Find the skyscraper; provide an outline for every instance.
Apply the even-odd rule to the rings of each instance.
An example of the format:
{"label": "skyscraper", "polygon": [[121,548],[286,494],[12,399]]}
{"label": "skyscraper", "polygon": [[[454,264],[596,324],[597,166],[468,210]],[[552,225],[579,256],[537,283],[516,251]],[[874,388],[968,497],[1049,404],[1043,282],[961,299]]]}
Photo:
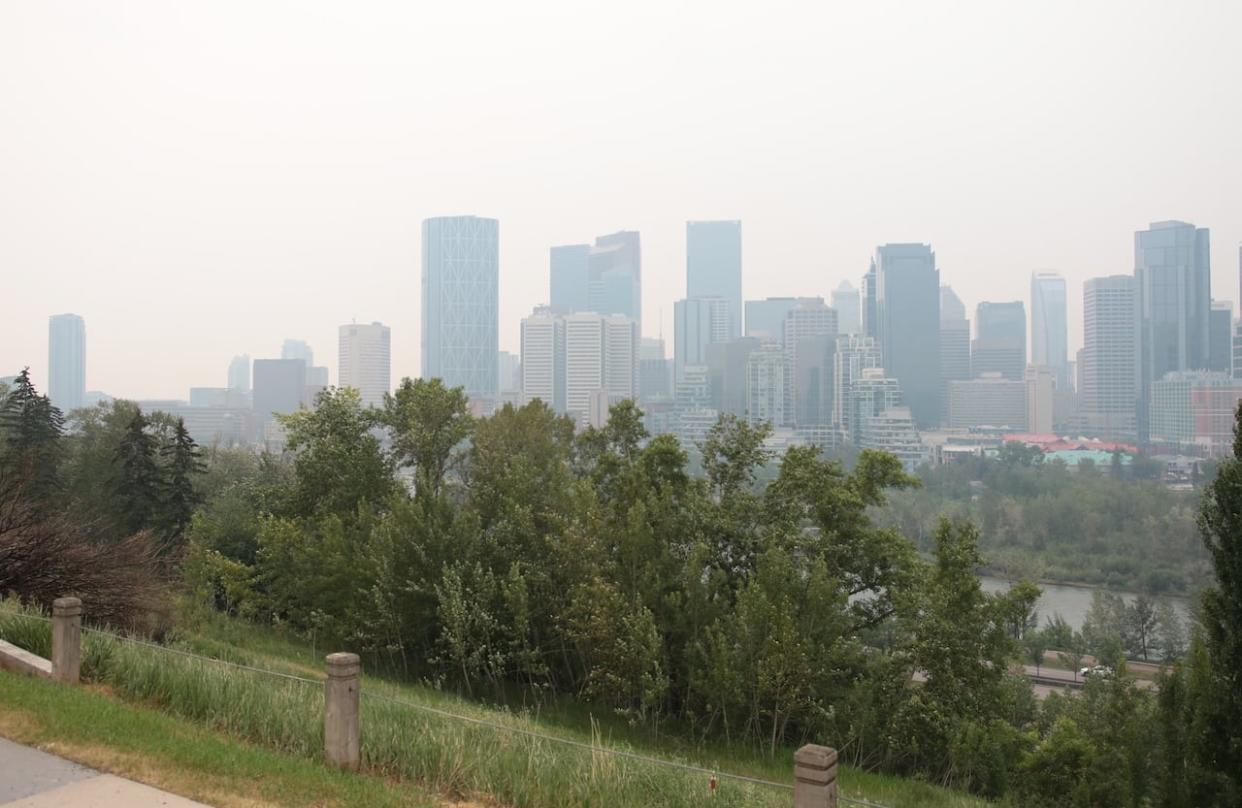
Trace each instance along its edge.
{"label": "skyscraper", "polygon": [[584,244],[553,246],[550,251],[550,305],[555,312],[563,314],[589,310],[589,263],[590,245]]}
{"label": "skyscraper", "polygon": [[861,301],[859,291],[847,281],[843,281],[830,295],[831,307],[838,313],[838,330],[840,334],[860,334],[862,326]]}
{"label": "skyscraper", "polygon": [[879,327],[876,292],[877,286],[877,272],[876,263],[873,257],[867,272],[862,279],[860,291],[861,323],[863,335],[879,339]]}
{"label": "skyscraper", "polygon": [[686,228],[687,269],[687,298],[700,298],[713,297],[725,300],[728,308],[727,339],[737,338],[742,332],[742,278],[741,221],[687,221]]}
{"label": "skyscraper", "polygon": [[521,358],[523,403],[539,399],[559,413],[567,413],[583,425],[592,419],[592,412],[624,399],[634,399],[638,393],[638,368],[640,349],[636,323],[622,315],[602,315],[591,312],[558,315],[548,307],[539,307],[521,323],[522,354]]}
{"label": "skyscraper", "polygon": [[301,359],[256,359],[253,364],[254,400],[254,411],[258,440],[263,443],[271,438],[275,414],[290,414],[296,412],[303,404],[306,385],[306,365]]}
{"label": "skyscraper", "polygon": [[799,426],[822,425],[830,423],[833,406],[832,372],[838,326],[837,312],[825,304],[822,298],[803,298],[787,313],[783,326],[783,346],[787,361],[785,377],[788,394],[785,414],[791,423]]}
{"label": "skyscraper", "polygon": [[589,414],[591,395],[603,387],[604,371],[604,325],[602,316],[592,313],[578,313],[563,316],[564,371],[561,375],[565,389],[564,398],[565,411],[584,424]]}
{"label": "skyscraper", "polygon": [[1207,367],[1209,359],[1210,266],[1208,229],[1177,221],[1151,223],[1149,229],[1135,233],[1135,279],[1138,297],[1140,332],[1139,440],[1145,441],[1147,398],[1151,383],[1159,380],[1171,371],[1201,370]]}
{"label": "skyscraper", "polygon": [[948,402],[948,383],[957,380],[969,380],[971,376],[971,347],[970,320],[965,317],[966,309],[961,300],[948,285],[940,285],[940,336],[941,374],[943,382],[942,401]]}
{"label": "skyscraper", "polygon": [[389,328],[378,322],[367,324],[351,324],[341,325],[338,330],[338,386],[357,389],[364,406],[382,406],[385,394],[391,392],[391,337]]}
{"label": "skyscraper", "polygon": [[928,244],[888,244],[877,248],[875,259],[875,288],[877,332],[883,354],[886,372],[900,383],[905,403],[910,409],[915,422],[922,427],[937,427],[941,418],[942,380],[940,362],[940,282],[934,253]]}
{"label": "skyscraper", "polygon": [[561,327],[560,322],[550,307],[538,307],[532,314],[521,321],[521,380],[522,402],[526,404],[537,399],[560,414],[564,411],[564,402],[557,399],[557,393],[560,388],[559,371],[563,369],[563,334],[559,333]]}
{"label": "skyscraper", "polygon": [[672,398],[672,364],[665,354],[665,344],[663,339],[645,337],[641,339],[639,366],[639,399],[645,401],[662,398]]}
{"label": "skyscraper", "polygon": [[786,405],[786,382],[785,378],[786,360],[783,352],[777,345],[767,344],[747,356],[747,421],[754,426],[763,423],[779,425],[787,422]]}
{"label": "skyscraper", "polygon": [[744,417],[747,409],[748,360],[751,353],[760,349],[762,341],[753,337],[740,337],[734,339],[709,345],[706,352],[706,360],[711,401],[711,407],[722,413],[726,412]]}
{"label": "skyscraper", "polygon": [[227,378],[228,382],[227,386],[229,390],[239,393],[249,393],[251,389],[251,362],[249,354],[241,354],[233,357],[229,365]]}
{"label": "skyscraper", "polygon": [[297,339],[285,339],[282,345],[281,356],[282,359],[302,359],[308,368],[313,366],[313,350],[306,341]]}
{"label": "skyscraper", "polygon": [[1138,297],[1135,278],[1123,274],[1088,280],[1084,287],[1084,345],[1081,355],[1081,415],[1084,426],[1090,431],[1112,437],[1133,437],[1136,433],[1136,411],[1140,386]]}
{"label": "skyscraper", "polygon": [[66,414],[84,405],[86,356],[85,329],[83,318],[75,314],[61,314],[49,317],[48,364],[49,373],[48,384],[48,395],[54,405]]}
{"label": "skyscraper", "polygon": [[497,399],[498,364],[498,220],[473,216],[429,218],[423,222],[422,242],[422,374],[424,378],[440,378],[448,388],[461,386],[469,397],[493,402]]}
{"label": "skyscraper", "polygon": [[707,349],[708,345],[729,340],[729,302],[722,297],[707,298],[693,298],[676,301],[674,305],[674,382],[683,378],[685,367],[706,365]]}
{"label": "skyscraper", "polygon": [[1209,316],[1209,356],[1207,370],[1229,374],[1232,374],[1232,302],[1212,300]]}
{"label": "skyscraper", "polygon": [[1051,370],[1057,387],[1063,389],[1070,387],[1068,372],[1068,344],[1066,283],[1063,277],[1056,273],[1042,272],[1032,274],[1031,287],[1030,362],[1035,365],[1046,366]]}
{"label": "skyscraper", "polygon": [[745,335],[780,344],[783,339],[783,325],[786,314],[798,303],[798,298],[790,297],[772,297],[763,299],[745,301]]}
{"label": "skyscraper", "polygon": [[642,313],[641,276],[641,255],[639,232],[622,231],[613,234],[597,237],[588,254],[588,310],[601,314],[621,314],[637,322],[641,335]]}
{"label": "skyscraper", "polygon": [[856,418],[853,409],[854,398],[853,394],[855,381],[862,378],[864,370],[882,367],[880,348],[874,338],[857,335],[844,335],[838,339],[834,359],[834,395],[833,422],[852,440],[857,428]]}
{"label": "skyscraper", "polygon": [[1023,379],[1026,365],[1026,321],[1024,304],[1020,301],[1004,302],[985,302],[978,304],[976,311],[976,338],[972,346],[971,357],[972,376],[979,377],[987,373],[998,373],[1005,379],[1019,381]]}

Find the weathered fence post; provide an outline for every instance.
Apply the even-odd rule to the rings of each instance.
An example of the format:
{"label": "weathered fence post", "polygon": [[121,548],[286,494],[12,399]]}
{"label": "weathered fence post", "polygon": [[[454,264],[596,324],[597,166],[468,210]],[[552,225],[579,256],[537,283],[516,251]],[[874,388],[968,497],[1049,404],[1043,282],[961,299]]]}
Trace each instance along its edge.
{"label": "weathered fence post", "polygon": [[52,636],[52,675],[56,681],[74,684],[79,683],[81,663],[81,621],[82,607],[80,599],[75,597],[65,597],[54,600],[53,605]]}
{"label": "weathered fence post", "polygon": [[833,748],[816,745],[805,745],[795,752],[795,779],[794,808],[837,808],[837,751]]}
{"label": "weathered fence post", "polygon": [[324,754],[326,762],[330,765],[355,771],[360,766],[360,726],[359,717],[360,695],[360,657],[355,653],[333,653],[326,657]]}

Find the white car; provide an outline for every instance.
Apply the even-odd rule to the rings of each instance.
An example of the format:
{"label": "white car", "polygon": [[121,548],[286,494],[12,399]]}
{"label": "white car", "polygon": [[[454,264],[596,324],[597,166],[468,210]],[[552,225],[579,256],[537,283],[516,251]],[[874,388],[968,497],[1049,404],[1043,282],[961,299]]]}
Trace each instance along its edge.
{"label": "white car", "polygon": [[1092,666],[1084,667],[1079,670],[1079,676],[1085,679],[1090,676],[1109,677],[1113,675],[1112,668],[1106,665],[1096,665]]}

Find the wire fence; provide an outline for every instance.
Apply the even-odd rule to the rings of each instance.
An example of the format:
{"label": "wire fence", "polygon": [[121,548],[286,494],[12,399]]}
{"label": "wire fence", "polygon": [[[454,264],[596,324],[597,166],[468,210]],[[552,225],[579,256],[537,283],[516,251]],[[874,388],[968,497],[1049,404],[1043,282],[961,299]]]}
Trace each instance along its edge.
{"label": "wire fence", "polygon": [[[704,775],[709,777],[793,792],[793,784],[733,773],[711,768],[652,756],[633,751],[590,743],[511,726],[426,705],[382,693],[361,690],[362,697],[398,705],[418,712],[489,729],[576,749],[594,754],[599,753],[653,765]],[[209,664],[290,681],[319,686],[323,685],[324,679],[297,675],[204,655],[114,632],[84,626],[81,631],[92,635]],[[839,794],[838,801],[867,808],[891,808],[885,805]],[[52,623],[52,618],[43,615],[26,612],[5,611],[10,616]]]}

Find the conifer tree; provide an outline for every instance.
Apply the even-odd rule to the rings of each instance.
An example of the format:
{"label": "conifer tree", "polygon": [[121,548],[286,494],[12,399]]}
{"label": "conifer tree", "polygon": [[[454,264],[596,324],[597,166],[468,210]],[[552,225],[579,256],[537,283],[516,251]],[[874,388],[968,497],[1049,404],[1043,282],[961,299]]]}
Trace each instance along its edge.
{"label": "conifer tree", "polygon": [[128,535],[153,526],[159,508],[162,478],[156,458],[156,439],[147,431],[148,421],[139,409],[129,422],[115,454],[117,473],[115,480],[115,491],[120,513],[121,526]]}
{"label": "conifer tree", "polygon": [[16,478],[22,480],[24,493],[33,500],[44,500],[57,490],[64,417],[45,395],[40,395],[30,379],[29,368],[24,368],[18,376],[13,386],[0,402],[0,465]]}
{"label": "conifer tree", "polygon": [[194,478],[205,471],[200,449],[187,430],[183,419],[177,419],[172,439],[160,448],[160,453],[164,461],[161,531],[167,541],[176,541],[183,535],[201,498],[195,487]]}

